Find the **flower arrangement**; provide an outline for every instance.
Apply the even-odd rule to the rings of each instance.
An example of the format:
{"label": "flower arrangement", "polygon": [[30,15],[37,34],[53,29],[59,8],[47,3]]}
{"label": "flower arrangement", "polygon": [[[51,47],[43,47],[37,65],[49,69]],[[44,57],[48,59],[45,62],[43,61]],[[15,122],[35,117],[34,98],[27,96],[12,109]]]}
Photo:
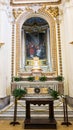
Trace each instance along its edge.
{"label": "flower arrangement", "polygon": [[59,81],[63,81],[64,79],[64,77],[59,75],[56,77],[55,76],[55,80]]}
{"label": "flower arrangement", "polygon": [[35,77],[34,76],[30,76],[26,79],[29,81],[34,81],[35,79]]}
{"label": "flower arrangement", "polygon": [[12,78],[14,79],[12,80],[17,82],[22,80],[22,78],[17,76],[15,76]]}
{"label": "flower arrangement", "polygon": [[47,81],[47,77],[46,76],[42,76],[38,78],[40,79],[38,80],[43,81]]}

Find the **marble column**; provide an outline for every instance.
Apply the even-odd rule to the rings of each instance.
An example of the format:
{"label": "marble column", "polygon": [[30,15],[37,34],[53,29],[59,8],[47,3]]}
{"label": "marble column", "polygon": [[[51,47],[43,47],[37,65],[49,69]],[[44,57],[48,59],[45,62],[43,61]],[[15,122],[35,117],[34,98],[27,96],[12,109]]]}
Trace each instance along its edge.
{"label": "marble column", "polygon": [[50,29],[48,27],[47,32],[47,57],[48,67],[49,71],[53,71],[52,70],[51,58],[50,45]]}
{"label": "marble column", "polygon": [[[4,45],[0,47],[0,98],[1,98],[5,96],[6,96],[6,91],[4,77],[4,66],[5,68],[4,63]],[[5,34],[5,19],[4,21],[5,12],[3,7],[1,4],[0,9],[0,44],[5,44],[5,38],[4,40]]]}
{"label": "marble column", "polygon": [[7,53],[5,50],[6,43],[6,39],[8,34],[6,31],[7,31],[6,28],[7,26],[6,21],[8,17],[7,16],[7,7],[9,0],[0,0],[0,45],[3,44],[3,46],[0,46],[0,98],[2,98],[6,96],[6,90],[7,82],[6,71],[7,71],[6,67],[7,57],[6,59]]}
{"label": "marble column", "polygon": [[73,51],[73,44],[70,43],[73,43],[73,3],[65,3],[64,8],[64,31],[65,35],[64,39],[65,37],[64,46],[65,47],[64,50],[63,54],[65,57],[65,62],[64,67],[65,65],[64,69],[65,67],[65,85],[66,83],[65,87],[66,85],[65,89],[66,95],[67,93],[71,96],[73,96],[73,57],[72,59]]}

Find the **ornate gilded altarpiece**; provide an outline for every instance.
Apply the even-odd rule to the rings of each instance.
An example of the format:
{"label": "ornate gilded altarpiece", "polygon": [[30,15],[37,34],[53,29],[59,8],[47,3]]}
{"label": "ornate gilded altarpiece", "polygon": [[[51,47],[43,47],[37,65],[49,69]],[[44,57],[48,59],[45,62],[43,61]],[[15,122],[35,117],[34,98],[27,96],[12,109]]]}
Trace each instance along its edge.
{"label": "ornate gilded altarpiece", "polygon": [[[12,40],[12,77],[14,74],[14,63],[16,64],[15,67],[15,74],[17,74],[19,72],[20,68],[20,58],[21,54],[20,49],[21,45],[20,47],[21,41],[21,29],[24,22],[28,19],[32,17],[38,17],[42,18],[46,20],[50,27],[50,37],[51,53],[51,58],[53,59],[52,64],[53,71],[54,71],[57,76],[58,72],[58,67],[59,69],[60,67],[59,74],[63,75],[62,74],[62,65],[61,48],[60,31],[59,19],[58,21],[57,19],[59,15],[59,7],[56,5],[59,5],[61,2],[61,0],[40,0],[42,1],[36,0],[26,0],[28,1],[22,0],[11,0],[11,5],[13,8],[13,14],[15,21],[13,25]],[[15,43],[14,38],[16,34],[16,58],[14,58],[14,41]],[[37,10],[33,9],[36,7],[37,7]],[[58,66],[58,61],[59,62],[59,68]],[[16,59],[15,63],[14,60],[14,59]],[[60,52],[59,53],[59,54],[56,53]],[[39,8],[38,6],[39,3]],[[51,6],[54,5],[56,6]],[[23,6],[24,4],[24,8]]]}

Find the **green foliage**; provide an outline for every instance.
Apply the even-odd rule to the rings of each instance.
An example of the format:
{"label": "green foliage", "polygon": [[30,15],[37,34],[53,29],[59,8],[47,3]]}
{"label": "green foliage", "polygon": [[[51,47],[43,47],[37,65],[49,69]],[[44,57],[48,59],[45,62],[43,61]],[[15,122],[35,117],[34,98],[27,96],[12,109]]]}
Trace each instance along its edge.
{"label": "green foliage", "polygon": [[30,76],[26,79],[29,81],[34,81],[35,79],[35,77],[34,76]]}
{"label": "green foliage", "polygon": [[40,79],[38,80],[43,81],[47,81],[47,77],[46,76],[42,76],[38,78]]}
{"label": "green foliage", "polygon": [[60,76],[55,77],[55,80],[59,81],[63,81],[64,79],[64,77],[59,75]]}
{"label": "green foliage", "polygon": [[27,92],[27,90],[26,89],[16,88],[13,90],[13,95],[14,97],[19,99],[20,98],[26,94]]}
{"label": "green foliage", "polygon": [[59,95],[59,93],[57,91],[50,88],[49,87],[48,93],[55,99],[57,99]]}
{"label": "green foliage", "polygon": [[13,80],[17,82],[22,80],[22,78],[20,77],[16,77],[18,76],[14,77],[13,76]]}

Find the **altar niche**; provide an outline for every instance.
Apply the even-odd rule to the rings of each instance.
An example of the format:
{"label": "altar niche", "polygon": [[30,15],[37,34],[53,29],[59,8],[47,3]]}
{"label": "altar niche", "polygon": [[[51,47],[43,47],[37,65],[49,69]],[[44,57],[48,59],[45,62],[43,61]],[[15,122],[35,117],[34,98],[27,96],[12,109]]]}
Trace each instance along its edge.
{"label": "altar niche", "polygon": [[24,23],[22,27],[22,34],[23,36],[22,41],[21,54],[22,52],[21,57],[22,55],[21,60],[21,68],[24,68],[24,66],[33,66],[33,59],[34,57],[38,57],[40,61],[40,65],[43,66],[47,66],[49,69],[50,72],[52,69],[51,53],[50,44],[50,28],[48,22],[43,19],[39,17],[33,17],[28,19],[24,22]]}

